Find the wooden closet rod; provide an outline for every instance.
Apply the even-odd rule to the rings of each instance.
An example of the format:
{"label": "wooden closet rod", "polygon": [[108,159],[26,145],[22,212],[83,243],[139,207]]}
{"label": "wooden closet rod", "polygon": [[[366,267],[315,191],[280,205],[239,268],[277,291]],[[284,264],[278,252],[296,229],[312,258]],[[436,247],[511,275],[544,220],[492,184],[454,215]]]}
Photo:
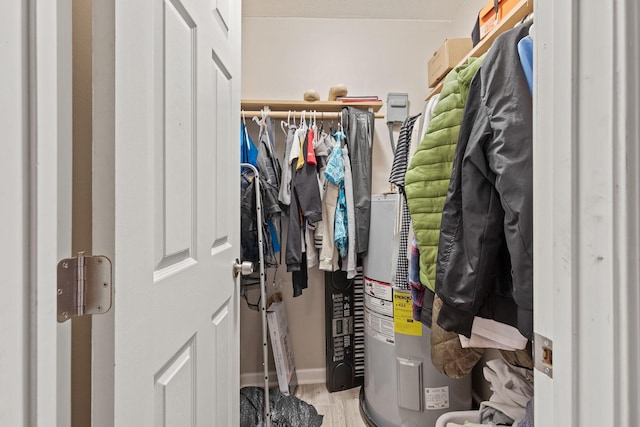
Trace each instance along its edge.
{"label": "wooden closet rod", "polygon": [[[267,116],[276,119],[285,119],[289,118],[294,119],[300,119],[302,115],[302,111],[267,111]],[[315,115],[316,120],[325,119],[340,119],[340,112],[323,112],[317,111]],[[243,113],[245,118],[260,117],[262,116],[262,111],[241,111],[241,117]],[[374,113],[374,117],[377,119],[382,119],[385,117],[383,113]],[[305,118],[313,117],[314,113],[311,111],[305,111]]]}

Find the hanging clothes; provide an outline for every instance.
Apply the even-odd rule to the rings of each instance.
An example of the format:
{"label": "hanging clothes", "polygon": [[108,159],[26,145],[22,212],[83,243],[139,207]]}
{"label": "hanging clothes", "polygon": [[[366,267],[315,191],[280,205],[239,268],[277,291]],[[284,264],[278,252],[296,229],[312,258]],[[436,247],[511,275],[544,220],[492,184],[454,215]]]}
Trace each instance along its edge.
{"label": "hanging clothes", "polygon": [[[294,273],[292,276],[294,292],[294,296],[300,296],[302,289],[307,288],[306,257],[304,253],[309,243],[304,240],[306,223],[314,224],[322,220],[322,206],[316,171],[316,166],[309,164],[304,158],[309,142],[306,130],[297,129],[294,135],[291,157],[297,154],[298,158],[291,158],[291,172],[292,176],[291,187],[291,201],[290,205],[286,257],[287,271]],[[303,161],[301,168],[296,168],[301,157]],[[298,145],[298,150],[293,149]]]}
{"label": "hanging clothes", "polygon": [[433,115],[435,107],[440,97],[440,94],[436,94],[431,97],[425,106],[425,110],[423,116],[423,121],[419,139],[420,137],[419,141],[422,141],[427,131]]}
{"label": "hanging clothes", "polygon": [[[419,251],[417,241],[414,235],[410,249],[411,253],[409,258],[408,281],[410,287],[412,303],[412,318],[417,321],[421,321],[421,314],[423,309],[425,293],[425,289],[420,281],[419,276],[420,271],[419,264]],[[426,326],[430,328],[432,323],[430,321]],[[429,307],[433,304],[431,299],[431,304]]]}
{"label": "hanging clothes", "polygon": [[290,157],[295,133],[298,128],[294,125],[290,125],[286,136],[284,157],[282,163],[282,172],[278,199],[282,205],[286,207],[286,212],[288,215],[288,208],[290,204],[291,194],[291,176],[292,178],[290,163],[289,159]]}
{"label": "hanging clothes", "polygon": [[[411,291],[413,319],[417,321],[424,320],[424,324],[429,328],[431,328],[432,309],[434,292],[425,292],[425,288],[420,279],[420,255],[417,240],[412,226],[409,239],[411,243],[408,256],[409,260],[408,282]],[[440,97],[440,94],[436,94],[426,103],[422,126],[417,139],[412,138],[408,161],[410,162],[417,150],[418,146],[423,139],[431,122],[435,107]],[[427,314],[423,317],[421,316],[424,306]],[[406,200],[406,191],[404,194]]]}
{"label": "hanging clothes", "polygon": [[428,128],[409,165],[405,178],[405,192],[420,253],[420,278],[423,285],[433,292],[435,291],[436,267],[442,212],[451,174],[456,145],[467,99],[467,89],[484,59],[469,58],[465,63],[453,69],[445,78],[442,91],[436,104]]}
{"label": "hanging clothes", "polygon": [[478,348],[491,348],[510,351],[522,350],[527,347],[528,341],[515,327],[507,325],[488,319],[476,316],[473,321],[471,337],[468,338],[463,335],[458,335],[463,348],[473,347]]}
{"label": "hanging clothes", "polygon": [[518,52],[523,70],[531,93],[533,93],[533,38],[529,35],[527,35],[518,42]]}
{"label": "hanging clothes", "polygon": [[334,242],[334,227],[339,189],[337,185],[327,179],[325,183],[325,189],[322,203],[323,229],[323,237],[322,246],[320,254],[319,268],[324,271],[332,272],[339,269],[337,249]]}
{"label": "hanging clothes", "polygon": [[309,143],[307,144],[306,157],[306,161],[311,165],[317,165],[317,162],[315,154],[314,147],[316,143],[316,129],[312,126],[309,131],[308,135]]}
{"label": "hanging clothes", "polygon": [[405,176],[408,166],[409,154],[413,129],[421,113],[413,116],[408,117],[402,124],[391,169],[390,176],[388,181],[393,184],[404,194],[405,180]]}
{"label": "hanging clothes", "polygon": [[[340,269],[340,263],[341,259],[335,241],[335,226],[337,214],[339,209],[338,202],[340,191],[339,183],[343,181],[346,185],[347,173],[345,166],[345,160],[348,160],[348,155],[345,159],[341,146],[345,138],[343,132],[337,132],[325,139],[325,144],[330,150],[329,155],[326,160],[326,166],[324,169],[324,193],[322,205],[323,219],[323,236],[319,267],[322,270],[332,272]],[[349,210],[351,204],[350,199],[347,195],[347,187],[345,184],[344,189],[347,202],[346,233],[349,239],[355,224],[350,215]],[[355,238],[353,242],[348,242],[347,253],[349,249],[355,242]],[[344,218],[339,221],[344,223]]]}
{"label": "hanging clothes", "polygon": [[342,259],[342,270],[347,272],[347,279],[353,279],[357,274],[356,232],[355,211],[355,206],[353,192],[353,182],[352,171],[349,154],[348,146],[344,145],[342,148],[343,162],[345,171],[344,174],[344,183],[347,212],[347,232],[348,238],[347,257]]}
{"label": "hanging clothes", "polygon": [[[435,296],[436,284],[436,267],[442,211],[451,174],[456,145],[467,99],[467,90],[484,58],[470,58],[460,66],[453,69],[445,78],[442,91],[433,111],[427,130],[412,159],[405,177],[405,190],[419,252],[419,280],[425,288],[422,295],[421,322],[431,328],[431,357],[434,367],[443,374],[453,378],[459,378],[469,374],[483,354],[483,350],[462,347],[457,333],[448,331],[439,326],[436,321],[442,302]],[[416,298],[420,299],[419,292],[415,291]]]}
{"label": "hanging clothes", "polygon": [[404,192],[405,175],[407,166],[411,142],[411,137],[416,122],[420,114],[406,118],[401,127],[393,163],[389,179],[389,182],[396,185],[398,194],[398,202],[396,209],[398,213],[399,223],[396,228],[396,236],[397,246],[394,252],[396,258],[394,263],[395,267],[392,276],[392,282],[394,286],[400,289],[409,290],[408,274],[409,262],[407,254],[408,242],[410,223],[410,215],[406,202]]}
{"label": "hanging clothes", "polygon": [[[280,186],[281,168],[279,161],[276,157],[272,124],[274,120],[264,117],[259,123],[259,140],[257,162],[260,174],[263,211],[266,227],[264,236],[265,242],[270,251],[275,254],[280,252],[280,245],[279,241],[280,229],[280,217],[282,210],[278,198],[278,194]],[[279,262],[271,262],[268,266],[278,266]]]}
{"label": "hanging clothes", "polygon": [[323,206],[322,220],[313,224],[307,223],[306,230],[306,241],[310,243],[306,246],[307,264],[307,269],[318,265],[320,258],[320,251],[322,248],[323,242],[325,218],[324,207],[324,191],[326,179],[324,173],[326,168],[327,158],[331,150],[332,141],[335,142],[329,135],[320,131],[320,136],[316,138],[314,153],[317,163],[316,171],[317,169],[318,186],[320,190],[321,201]]}
{"label": "hanging clothes", "polygon": [[260,125],[257,165],[261,176],[261,185],[263,189],[263,206],[267,219],[272,215],[280,214],[282,211],[279,204],[278,197],[280,186],[281,169],[279,161],[276,156],[273,141],[273,133],[271,125],[272,119],[263,119]]}
{"label": "hanging clothes", "polygon": [[[262,224],[258,224],[256,212],[256,202],[254,174],[250,168],[241,168],[241,256],[243,261],[249,261],[255,263],[259,262],[258,233],[258,226],[262,227],[264,243],[264,257],[265,267],[274,267],[278,265],[278,261],[275,255],[279,250],[278,232],[273,221],[279,217],[279,207],[272,207],[269,215],[265,215]],[[241,162],[251,164],[259,170],[261,165],[265,168],[269,161],[265,158],[271,151],[261,154],[259,148],[254,145],[245,124],[241,122]],[[265,188],[263,179],[261,178],[261,197],[264,202],[269,190]],[[274,165],[273,172],[278,169]]]}
{"label": "hanging clothes", "polygon": [[334,217],[334,228],[333,232],[334,238],[334,244],[338,252],[340,258],[346,257],[348,248],[348,222],[346,198],[344,184],[345,174],[344,159],[342,153],[341,144],[345,137],[343,133],[337,132],[334,136],[337,142],[329,156],[324,178],[338,187],[338,196],[336,204],[336,209]]}
{"label": "hanging clothes", "polygon": [[[243,261],[259,262],[258,241],[258,227],[255,208],[255,192],[253,182],[253,172],[248,168],[243,167],[241,170],[241,256]],[[241,163],[247,163],[252,165],[257,168],[257,162],[258,150],[251,139],[245,124],[241,121],[240,126],[240,159]]]}
{"label": "hanging clothes", "polygon": [[256,147],[251,139],[246,127],[246,123],[240,122],[240,162],[250,164],[257,168],[258,166],[257,162],[258,152],[258,148]]}
{"label": "hanging clothes", "polygon": [[445,329],[470,337],[475,316],[489,318],[518,328],[526,338],[531,339],[533,326],[532,191],[532,98],[517,52],[517,43],[528,34],[530,23],[524,23],[506,32],[497,38],[469,89],[468,100],[457,146],[451,182],[443,210],[436,279],[436,291],[444,303],[436,321]]}
{"label": "hanging clothes", "polygon": [[372,150],[375,116],[373,112],[364,111],[353,107],[344,107],[341,113],[342,121],[349,149],[354,188],[354,193],[356,237],[356,250],[359,257],[365,255],[368,248],[371,202],[372,158]]}

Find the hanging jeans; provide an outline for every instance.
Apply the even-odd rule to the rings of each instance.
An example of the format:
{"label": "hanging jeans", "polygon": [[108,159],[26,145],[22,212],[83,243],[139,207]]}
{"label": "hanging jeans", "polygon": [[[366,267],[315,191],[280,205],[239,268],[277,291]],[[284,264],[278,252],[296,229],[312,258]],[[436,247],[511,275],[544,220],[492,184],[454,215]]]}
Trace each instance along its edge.
{"label": "hanging jeans", "polygon": [[374,130],[374,113],[351,107],[344,107],[342,111],[342,122],[347,138],[351,163],[353,181],[356,230],[356,250],[359,256],[365,255],[368,248],[370,219],[372,160],[372,149]]}

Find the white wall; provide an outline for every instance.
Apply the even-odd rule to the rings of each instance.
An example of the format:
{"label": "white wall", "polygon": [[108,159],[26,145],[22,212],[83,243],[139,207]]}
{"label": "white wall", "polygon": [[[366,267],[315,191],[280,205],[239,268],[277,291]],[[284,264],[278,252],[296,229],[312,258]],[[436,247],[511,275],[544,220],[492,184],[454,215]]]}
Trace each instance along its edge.
{"label": "white wall", "polygon": [[[326,100],[330,86],[340,83],[346,84],[350,95],[378,95],[384,102],[388,92],[405,92],[409,94],[411,115],[421,112],[427,92],[426,77],[427,59],[447,35],[450,23],[446,22],[433,23],[422,21],[271,18],[244,18],[243,23],[243,38],[242,97],[254,99],[291,99],[302,100],[305,90],[314,89],[320,93],[322,100]],[[389,144],[388,132],[385,120],[379,119],[376,123],[376,142],[373,154],[374,166],[380,168],[390,165],[392,156]],[[378,193],[389,189],[384,172],[374,177],[373,192]]]}
{"label": "white wall", "polygon": [[478,12],[486,5],[487,0],[466,0],[461,6],[456,15],[453,19],[450,32],[452,37],[471,37],[471,33],[472,31],[478,16]]}
{"label": "white wall", "polygon": [[[405,92],[409,94],[411,115],[422,112],[427,91],[426,75],[427,59],[449,34],[451,23],[404,20],[354,20],[287,18],[243,18],[242,73],[242,99],[289,99],[302,100],[305,90],[316,89],[326,101],[330,86],[340,83],[346,84],[350,95],[378,95],[384,102],[388,92]],[[289,273],[284,264],[279,270],[276,282],[282,286],[289,319],[297,370],[308,375],[318,374],[325,366],[324,309],[324,293],[323,274],[315,268],[310,271],[309,287],[300,297],[293,299]],[[260,317],[258,312],[248,310],[243,302],[241,312],[241,374],[262,371],[261,358]],[[376,122],[373,156],[373,194],[388,191],[389,185],[387,181],[392,158],[386,121],[379,118]],[[255,302],[260,294],[254,289],[248,296]],[[282,149],[282,132],[278,131],[277,145]],[[250,130],[256,130],[250,123]]]}

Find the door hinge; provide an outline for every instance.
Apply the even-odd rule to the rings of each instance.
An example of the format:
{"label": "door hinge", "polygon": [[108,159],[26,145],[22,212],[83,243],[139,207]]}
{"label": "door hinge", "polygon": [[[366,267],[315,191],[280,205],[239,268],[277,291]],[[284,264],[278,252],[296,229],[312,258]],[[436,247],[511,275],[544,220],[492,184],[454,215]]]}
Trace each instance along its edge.
{"label": "door hinge", "polygon": [[112,263],[106,256],[85,256],[83,252],[79,252],[77,257],[64,259],[59,262],[57,268],[57,319],[60,324],[71,318],[94,314],[103,314],[110,310],[112,303]]}
{"label": "door hinge", "polygon": [[546,375],[550,378],[553,378],[553,341],[550,339],[535,333],[534,336],[534,364],[535,368]]}

